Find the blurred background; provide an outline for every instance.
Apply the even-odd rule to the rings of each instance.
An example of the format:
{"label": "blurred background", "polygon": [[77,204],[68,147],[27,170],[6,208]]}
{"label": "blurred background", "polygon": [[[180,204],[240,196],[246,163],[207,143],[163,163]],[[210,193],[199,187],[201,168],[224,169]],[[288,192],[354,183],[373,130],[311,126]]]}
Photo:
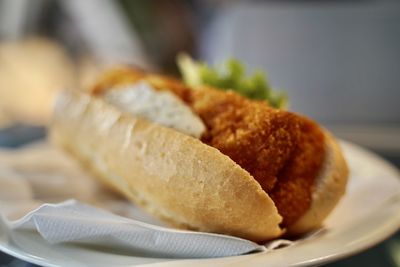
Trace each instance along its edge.
{"label": "blurred background", "polygon": [[[104,0],[0,0],[0,146],[16,146],[45,136],[45,127],[50,121],[52,100],[58,90],[79,87],[84,88],[90,85],[98,74],[112,65],[131,64],[144,69],[178,75],[175,59],[178,52],[185,51],[197,59],[216,64],[233,57],[247,65],[249,71],[260,69],[266,72],[272,85],[287,92],[290,100],[289,109],[309,116],[319,122],[342,138],[370,148],[400,167],[400,1],[396,0],[255,1],[201,0],[182,1],[178,0],[120,0],[116,1]],[[362,254],[330,266],[400,266],[399,240],[398,236]],[[23,262],[1,254],[0,266],[25,266]]]}

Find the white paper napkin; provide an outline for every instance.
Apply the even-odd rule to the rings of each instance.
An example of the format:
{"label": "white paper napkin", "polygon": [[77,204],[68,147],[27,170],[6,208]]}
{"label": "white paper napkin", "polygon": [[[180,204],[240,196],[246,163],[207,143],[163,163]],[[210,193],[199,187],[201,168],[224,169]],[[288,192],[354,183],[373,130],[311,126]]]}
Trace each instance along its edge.
{"label": "white paper napkin", "polygon": [[136,254],[149,255],[156,257],[179,258],[202,258],[219,257],[240,255],[252,252],[268,251],[282,245],[289,245],[291,241],[281,240],[272,242],[266,247],[247,240],[229,236],[216,234],[177,230],[153,225],[119,216],[98,208],[84,204],[74,200],[70,200],[59,204],[45,204],[16,221],[6,221],[10,228],[15,231],[24,230],[37,231],[44,239],[53,244],[67,242],[87,244],[118,249],[130,250]]}

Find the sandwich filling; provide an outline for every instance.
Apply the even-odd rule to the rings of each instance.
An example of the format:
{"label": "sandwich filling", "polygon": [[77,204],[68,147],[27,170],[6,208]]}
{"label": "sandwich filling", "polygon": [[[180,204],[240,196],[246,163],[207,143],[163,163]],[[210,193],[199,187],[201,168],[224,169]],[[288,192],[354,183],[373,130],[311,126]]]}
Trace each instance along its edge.
{"label": "sandwich filling", "polygon": [[[254,177],[265,191],[273,200],[280,214],[283,218],[282,227],[286,227],[292,225],[310,208],[315,181],[318,176],[325,159],[325,147],[324,134],[318,125],[309,119],[287,111],[271,108],[261,101],[250,100],[230,91],[225,92],[211,88],[190,89],[177,80],[157,75],[144,74],[137,71],[124,69],[110,72],[100,80],[93,89],[94,94],[109,95],[120,89],[109,90],[112,88],[135,84],[144,80],[161,93],[166,91],[171,93],[182,101],[205,124],[205,129],[199,136],[204,143],[216,148],[229,157]],[[115,104],[120,105],[121,103],[111,100]],[[179,131],[179,127],[171,126]]]}

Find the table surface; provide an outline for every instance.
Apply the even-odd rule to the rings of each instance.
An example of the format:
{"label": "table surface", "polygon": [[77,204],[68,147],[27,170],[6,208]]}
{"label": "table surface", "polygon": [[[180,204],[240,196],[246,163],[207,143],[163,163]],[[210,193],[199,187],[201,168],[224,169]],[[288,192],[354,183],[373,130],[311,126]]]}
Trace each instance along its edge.
{"label": "table surface", "polygon": [[[373,267],[377,266],[384,267],[400,267],[400,231],[383,242],[363,252],[339,261],[325,265],[323,266],[332,267],[341,267],[354,266]],[[5,129],[0,130],[0,147],[16,147],[45,137],[45,129],[38,127],[28,127],[20,125]],[[15,258],[9,255],[0,252],[0,267],[35,267],[38,265],[31,264]],[[400,155],[387,155],[383,152],[378,153],[382,156],[395,165],[400,168]]]}

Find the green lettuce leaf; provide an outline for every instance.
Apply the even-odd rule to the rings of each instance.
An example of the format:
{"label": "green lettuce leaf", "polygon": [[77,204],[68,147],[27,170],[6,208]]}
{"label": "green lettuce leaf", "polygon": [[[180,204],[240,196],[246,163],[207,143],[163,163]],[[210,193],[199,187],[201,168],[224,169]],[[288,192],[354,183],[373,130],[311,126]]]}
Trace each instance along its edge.
{"label": "green lettuce leaf", "polygon": [[271,106],[277,108],[285,108],[287,104],[287,95],[283,92],[279,92],[272,89],[264,73],[260,71],[256,71],[251,76],[246,76],[246,70],[242,63],[234,59],[228,60],[220,69],[213,68],[205,63],[195,61],[186,54],[179,54],[177,60],[178,65],[183,79],[186,84],[195,88],[204,85],[209,85],[224,90],[232,90],[251,99],[260,100],[264,100]]}

